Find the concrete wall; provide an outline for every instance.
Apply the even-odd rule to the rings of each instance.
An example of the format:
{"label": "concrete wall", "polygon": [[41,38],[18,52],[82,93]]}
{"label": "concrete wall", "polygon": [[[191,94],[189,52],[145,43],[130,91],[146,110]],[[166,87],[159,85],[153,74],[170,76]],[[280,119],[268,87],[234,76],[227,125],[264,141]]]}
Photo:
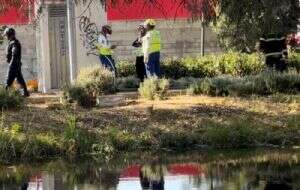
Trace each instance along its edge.
{"label": "concrete wall", "polygon": [[76,48],[77,60],[76,58],[77,66],[77,70],[87,65],[95,64],[99,64],[99,57],[93,54],[97,54],[97,50],[92,46],[93,42],[97,41],[98,36],[97,34],[100,30],[101,26],[107,23],[107,19],[106,14],[103,7],[99,3],[98,1],[93,1],[88,10],[87,7],[82,5],[77,6],[74,11],[75,15],[76,35]]}
{"label": "concrete wall", "polygon": [[[22,61],[23,65],[22,68],[25,80],[34,79],[38,78],[37,77],[37,59],[36,52],[35,35],[35,31],[31,25],[21,25],[17,26],[11,26],[15,28],[17,36],[22,45]],[[1,84],[5,84],[6,77],[7,73],[8,65],[6,62],[6,51],[7,41],[5,40],[3,44],[0,45],[0,81]]]}
{"label": "concrete wall", "polygon": [[[162,47],[162,57],[174,57],[172,56],[180,57],[190,55],[199,55],[201,51],[201,22],[196,22],[192,23],[187,20],[157,20],[157,28],[161,33],[163,46]],[[130,46],[137,37],[137,27],[143,20],[138,20],[136,21],[115,21],[111,22],[113,30],[112,41],[119,46],[115,52],[115,57],[118,59],[123,59],[125,58],[130,60],[134,58],[134,54],[132,52],[134,48]],[[205,32],[205,54],[220,52],[221,50],[218,46],[216,36],[211,30],[210,28],[206,27]]]}
{"label": "concrete wall", "polygon": [[[23,46],[23,69],[25,78],[28,79],[38,78],[40,90],[45,92],[51,89],[51,74],[49,48],[50,41],[49,36],[49,22],[47,5],[45,5],[36,30],[29,26],[20,26],[16,27],[19,38]],[[74,14],[75,40],[76,57],[75,62],[77,70],[88,65],[95,64],[99,64],[99,60],[97,55],[97,51],[92,45],[97,39],[101,26],[107,23],[107,19],[106,14],[102,6],[95,0],[88,10],[84,5],[80,5],[74,8]],[[179,57],[190,55],[199,55],[201,46],[201,24],[198,22],[192,23],[185,20],[157,20],[157,29],[161,32],[163,43],[162,58],[174,56]],[[134,55],[132,51],[134,49],[131,45],[137,36],[136,28],[143,20],[136,20],[134,21],[115,21],[111,23],[113,30],[112,40],[118,47],[115,52],[115,58],[118,60],[127,59],[131,60],[135,59]],[[205,53],[213,53],[221,51],[218,47],[214,33],[208,28],[206,28],[205,43]],[[0,57],[3,61],[0,63],[1,81],[4,81],[6,75],[7,65],[4,58],[5,52],[4,45],[0,46],[1,52]]]}
{"label": "concrete wall", "polygon": [[[87,10],[87,5],[79,5],[73,7],[73,18],[72,18],[74,29],[74,48],[75,50],[73,64],[76,68],[75,72],[88,65],[95,64],[99,64],[98,56],[93,55],[89,55],[89,53],[96,52],[90,45],[91,37],[97,40],[98,34],[98,28],[106,22],[106,14],[102,6],[98,2],[94,1]],[[43,4],[42,14],[39,19],[38,28],[36,35],[36,39],[38,60],[38,68],[39,90],[43,92],[49,91],[53,85],[51,83],[52,79],[51,72],[51,59],[50,55],[52,51],[51,47],[51,39],[49,31],[50,27],[49,8],[50,4]],[[58,5],[63,6],[66,4],[62,2]],[[67,55],[69,54],[68,48],[66,51]],[[68,47],[68,42],[66,42],[65,46]],[[58,62],[58,65],[64,63]],[[68,32],[67,35],[68,38]]]}

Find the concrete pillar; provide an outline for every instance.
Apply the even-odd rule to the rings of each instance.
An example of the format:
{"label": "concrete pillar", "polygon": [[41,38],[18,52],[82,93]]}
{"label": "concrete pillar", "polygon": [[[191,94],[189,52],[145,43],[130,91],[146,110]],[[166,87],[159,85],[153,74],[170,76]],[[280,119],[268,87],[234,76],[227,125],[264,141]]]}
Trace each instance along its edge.
{"label": "concrete pillar", "polygon": [[[94,40],[95,41],[91,43],[97,43],[98,33],[102,25],[106,24],[107,20],[106,13],[103,6],[101,5],[99,1],[93,1],[88,8],[87,5],[80,4],[76,6],[74,4],[69,6],[69,11],[70,15],[69,20],[70,25],[68,26],[73,30],[69,36],[68,41],[73,48],[70,54],[70,73],[70,77],[71,81],[76,78],[77,71],[82,67],[93,64],[99,64],[99,56],[88,54],[92,52],[97,54],[97,50],[91,49],[91,45],[90,36],[92,35]],[[39,85],[39,90],[44,93],[48,92],[51,88],[51,69],[50,65],[51,63],[50,51],[49,24],[49,12],[47,4],[42,4],[42,12],[39,20],[36,34],[37,40],[38,77]],[[84,27],[91,27],[93,30],[85,30]],[[85,18],[85,22],[83,22],[83,18]],[[35,8],[38,9],[39,5]]]}
{"label": "concrete pillar", "polygon": [[76,47],[76,42],[75,38],[76,34],[74,27],[75,25],[74,8],[74,4],[73,0],[67,0],[67,13],[68,27],[68,39],[69,57],[69,66],[70,72],[69,70],[70,76],[70,80],[71,84],[73,84],[75,79],[76,79],[77,73],[76,68],[77,64]]}
{"label": "concrete pillar", "polygon": [[47,5],[41,5],[43,10],[41,14],[40,18],[38,22],[38,26],[36,31],[37,41],[37,49],[38,75],[39,87],[39,91],[45,93],[51,89],[51,77],[50,62],[49,41],[49,23],[48,10]]}

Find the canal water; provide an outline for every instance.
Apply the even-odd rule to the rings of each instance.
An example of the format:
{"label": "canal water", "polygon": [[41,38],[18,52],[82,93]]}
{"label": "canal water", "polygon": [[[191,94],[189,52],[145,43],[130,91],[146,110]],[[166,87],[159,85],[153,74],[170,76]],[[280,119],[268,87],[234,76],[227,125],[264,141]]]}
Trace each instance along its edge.
{"label": "canal water", "polygon": [[119,155],[112,158],[74,161],[56,160],[45,163],[23,163],[11,165],[3,164],[0,168],[0,189],[5,190],[112,190],[293,190],[300,190],[300,150],[255,150],[253,151],[235,151],[209,152],[205,151],[197,152],[191,152],[179,154],[169,153],[150,153],[123,155]]}

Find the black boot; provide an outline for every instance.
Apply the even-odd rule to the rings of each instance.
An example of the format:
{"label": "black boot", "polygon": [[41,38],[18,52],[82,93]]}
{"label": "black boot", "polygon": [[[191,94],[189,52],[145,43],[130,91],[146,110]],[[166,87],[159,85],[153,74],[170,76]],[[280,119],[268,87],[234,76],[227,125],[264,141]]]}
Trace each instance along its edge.
{"label": "black boot", "polygon": [[30,94],[26,87],[24,87],[23,92],[23,96],[25,97],[29,97],[30,95]]}
{"label": "black boot", "polygon": [[30,95],[31,94],[27,91],[25,92],[24,92],[23,96],[25,97],[29,97]]}

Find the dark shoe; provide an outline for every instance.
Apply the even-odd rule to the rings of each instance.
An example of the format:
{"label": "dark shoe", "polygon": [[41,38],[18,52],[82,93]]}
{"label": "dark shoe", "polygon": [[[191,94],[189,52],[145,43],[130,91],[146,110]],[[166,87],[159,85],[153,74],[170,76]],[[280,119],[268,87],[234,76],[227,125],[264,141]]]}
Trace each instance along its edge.
{"label": "dark shoe", "polygon": [[25,97],[25,98],[30,96],[30,93],[28,92],[24,92],[23,96]]}

